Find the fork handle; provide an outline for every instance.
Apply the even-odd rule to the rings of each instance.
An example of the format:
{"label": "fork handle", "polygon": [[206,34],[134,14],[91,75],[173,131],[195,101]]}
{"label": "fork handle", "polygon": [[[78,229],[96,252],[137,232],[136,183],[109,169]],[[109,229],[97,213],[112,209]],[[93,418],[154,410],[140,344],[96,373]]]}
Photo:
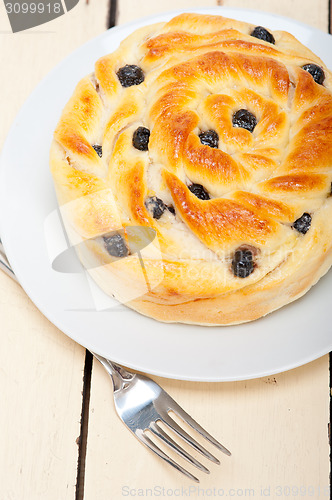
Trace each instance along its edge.
{"label": "fork handle", "polygon": [[3,245],[0,238],[0,269],[1,269],[8,275],[17,282],[18,282],[17,278],[12,269],[6,256]]}
{"label": "fork handle", "polygon": [[113,383],[114,392],[126,388],[130,382],[134,380],[136,374],[128,371],[121,366],[91,351],[94,357],[99,360],[99,361],[104,367],[111,378]]}

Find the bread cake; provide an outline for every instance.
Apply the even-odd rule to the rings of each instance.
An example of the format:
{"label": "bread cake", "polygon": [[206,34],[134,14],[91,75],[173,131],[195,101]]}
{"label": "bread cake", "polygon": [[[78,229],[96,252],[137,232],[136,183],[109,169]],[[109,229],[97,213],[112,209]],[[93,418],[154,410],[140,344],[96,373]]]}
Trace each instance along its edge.
{"label": "bread cake", "polygon": [[58,123],[51,148],[50,163],[59,202],[69,237],[90,274],[105,292],[143,314],[162,321],[215,325],[235,324],[259,318],[299,298],[327,272],[332,263],[332,75],[320,59],[290,34],[221,17],[186,13],[165,22],[141,28],[124,40],[116,51],[98,59],[94,72],[79,82]]}

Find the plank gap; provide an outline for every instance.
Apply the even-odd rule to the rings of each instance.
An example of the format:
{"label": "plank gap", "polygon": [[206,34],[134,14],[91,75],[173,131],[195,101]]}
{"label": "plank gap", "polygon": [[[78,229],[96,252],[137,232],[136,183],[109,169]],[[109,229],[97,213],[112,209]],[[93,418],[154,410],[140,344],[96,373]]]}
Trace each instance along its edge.
{"label": "plank gap", "polygon": [[91,386],[91,380],[93,361],[93,355],[86,349],[84,368],[83,384],[81,420],[80,433],[78,440],[78,461],[77,470],[76,491],[75,500],[83,500],[84,496],[84,489],[85,467],[87,444],[88,432],[89,410]]}
{"label": "plank gap", "polygon": [[114,27],[117,23],[117,0],[109,0],[109,5],[107,23],[107,29]]}

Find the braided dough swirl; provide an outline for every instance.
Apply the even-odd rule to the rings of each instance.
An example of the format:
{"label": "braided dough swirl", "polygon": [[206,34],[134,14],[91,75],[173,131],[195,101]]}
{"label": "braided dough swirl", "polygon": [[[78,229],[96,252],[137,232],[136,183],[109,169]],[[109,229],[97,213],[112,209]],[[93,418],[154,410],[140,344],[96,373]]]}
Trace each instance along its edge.
{"label": "braided dough swirl", "polygon": [[[256,319],[300,297],[328,270],[332,263],[332,81],[331,74],[322,61],[287,32],[272,32],[275,44],[250,36],[255,26],[217,16],[182,14],[169,22],[144,27],[125,39],[115,52],[98,60],[93,74],[81,80],[63,112],[55,132],[51,152],[51,169],[67,230],[73,244],[81,242],[79,256],[97,283],[107,292],[142,313],[160,320],[204,324],[232,324]],[[108,254],[103,236],[122,229],[124,241],[131,226],[153,228],[157,237],[139,253],[132,252],[124,258],[113,259]],[[144,82],[126,87],[121,85],[117,72],[127,64],[143,69]],[[252,255],[252,268],[249,275],[242,277],[234,273],[234,256],[239,249]],[[253,131],[234,125],[232,119],[239,109],[248,110],[258,121]],[[133,136],[139,126],[149,129],[150,135],[147,152],[133,147]],[[175,210],[165,210],[159,219],[155,218],[147,201],[156,197]],[[203,144],[198,135],[208,130],[216,131],[219,139],[218,148]],[[325,76],[323,84],[316,83],[311,74],[302,68],[312,63],[323,69]],[[310,215],[311,223],[307,232],[297,230],[293,223],[304,215]],[[193,184],[203,186],[210,199],[200,199],[187,187]],[[102,145],[102,157],[92,147]]]}

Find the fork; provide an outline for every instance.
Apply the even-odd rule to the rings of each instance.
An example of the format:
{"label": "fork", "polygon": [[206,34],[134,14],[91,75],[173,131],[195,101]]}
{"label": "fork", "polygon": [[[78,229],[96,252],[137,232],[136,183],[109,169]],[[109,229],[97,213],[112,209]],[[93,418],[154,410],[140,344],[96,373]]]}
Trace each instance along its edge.
{"label": "fork", "polygon": [[129,372],[113,362],[93,353],[109,374],[113,382],[115,408],[120,418],[128,428],[143,444],[173,467],[195,482],[200,482],[197,478],[165,453],[147,434],[148,430],[159,440],[185,460],[205,473],[209,473],[208,469],[192,456],[169,435],[160,425],[161,422],[167,429],[172,431],[196,451],[216,464],[220,464],[220,461],[184,430],[171,416],[171,412],[175,413],[178,417],[212,444],[227,455],[232,455],[229,451],[205,430],[187,413],[153,380],[141,374]]}
{"label": "fork", "polygon": [[[228,450],[205,430],[168,395],[158,384],[148,377],[134,372],[130,372],[121,366],[95,353],[91,353],[104,367],[111,378],[113,383],[115,408],[121,420],[127,427],[145,446],[170,465],[190,479],[199,483],[199,479],[192,474],[163,451],[149,436],[149,432],[160,442],[202,472],[209,473],[208,469],[182,447],[165,431],[163,427],[173,432],[186,443],[203,456],[216,464],[220,464],[219,460],[183,429],[171,416],[172,412],[209,442],[227,455],[232,455]],[[12,278],[18,281],[8,261],[0,239],[0,268]]]}
{"label": "fork", "polygon": [[2,270],[13,279],[18,282],[18,281],[9,263],[4,250],[1,239],[0,240],[0,269]]}

